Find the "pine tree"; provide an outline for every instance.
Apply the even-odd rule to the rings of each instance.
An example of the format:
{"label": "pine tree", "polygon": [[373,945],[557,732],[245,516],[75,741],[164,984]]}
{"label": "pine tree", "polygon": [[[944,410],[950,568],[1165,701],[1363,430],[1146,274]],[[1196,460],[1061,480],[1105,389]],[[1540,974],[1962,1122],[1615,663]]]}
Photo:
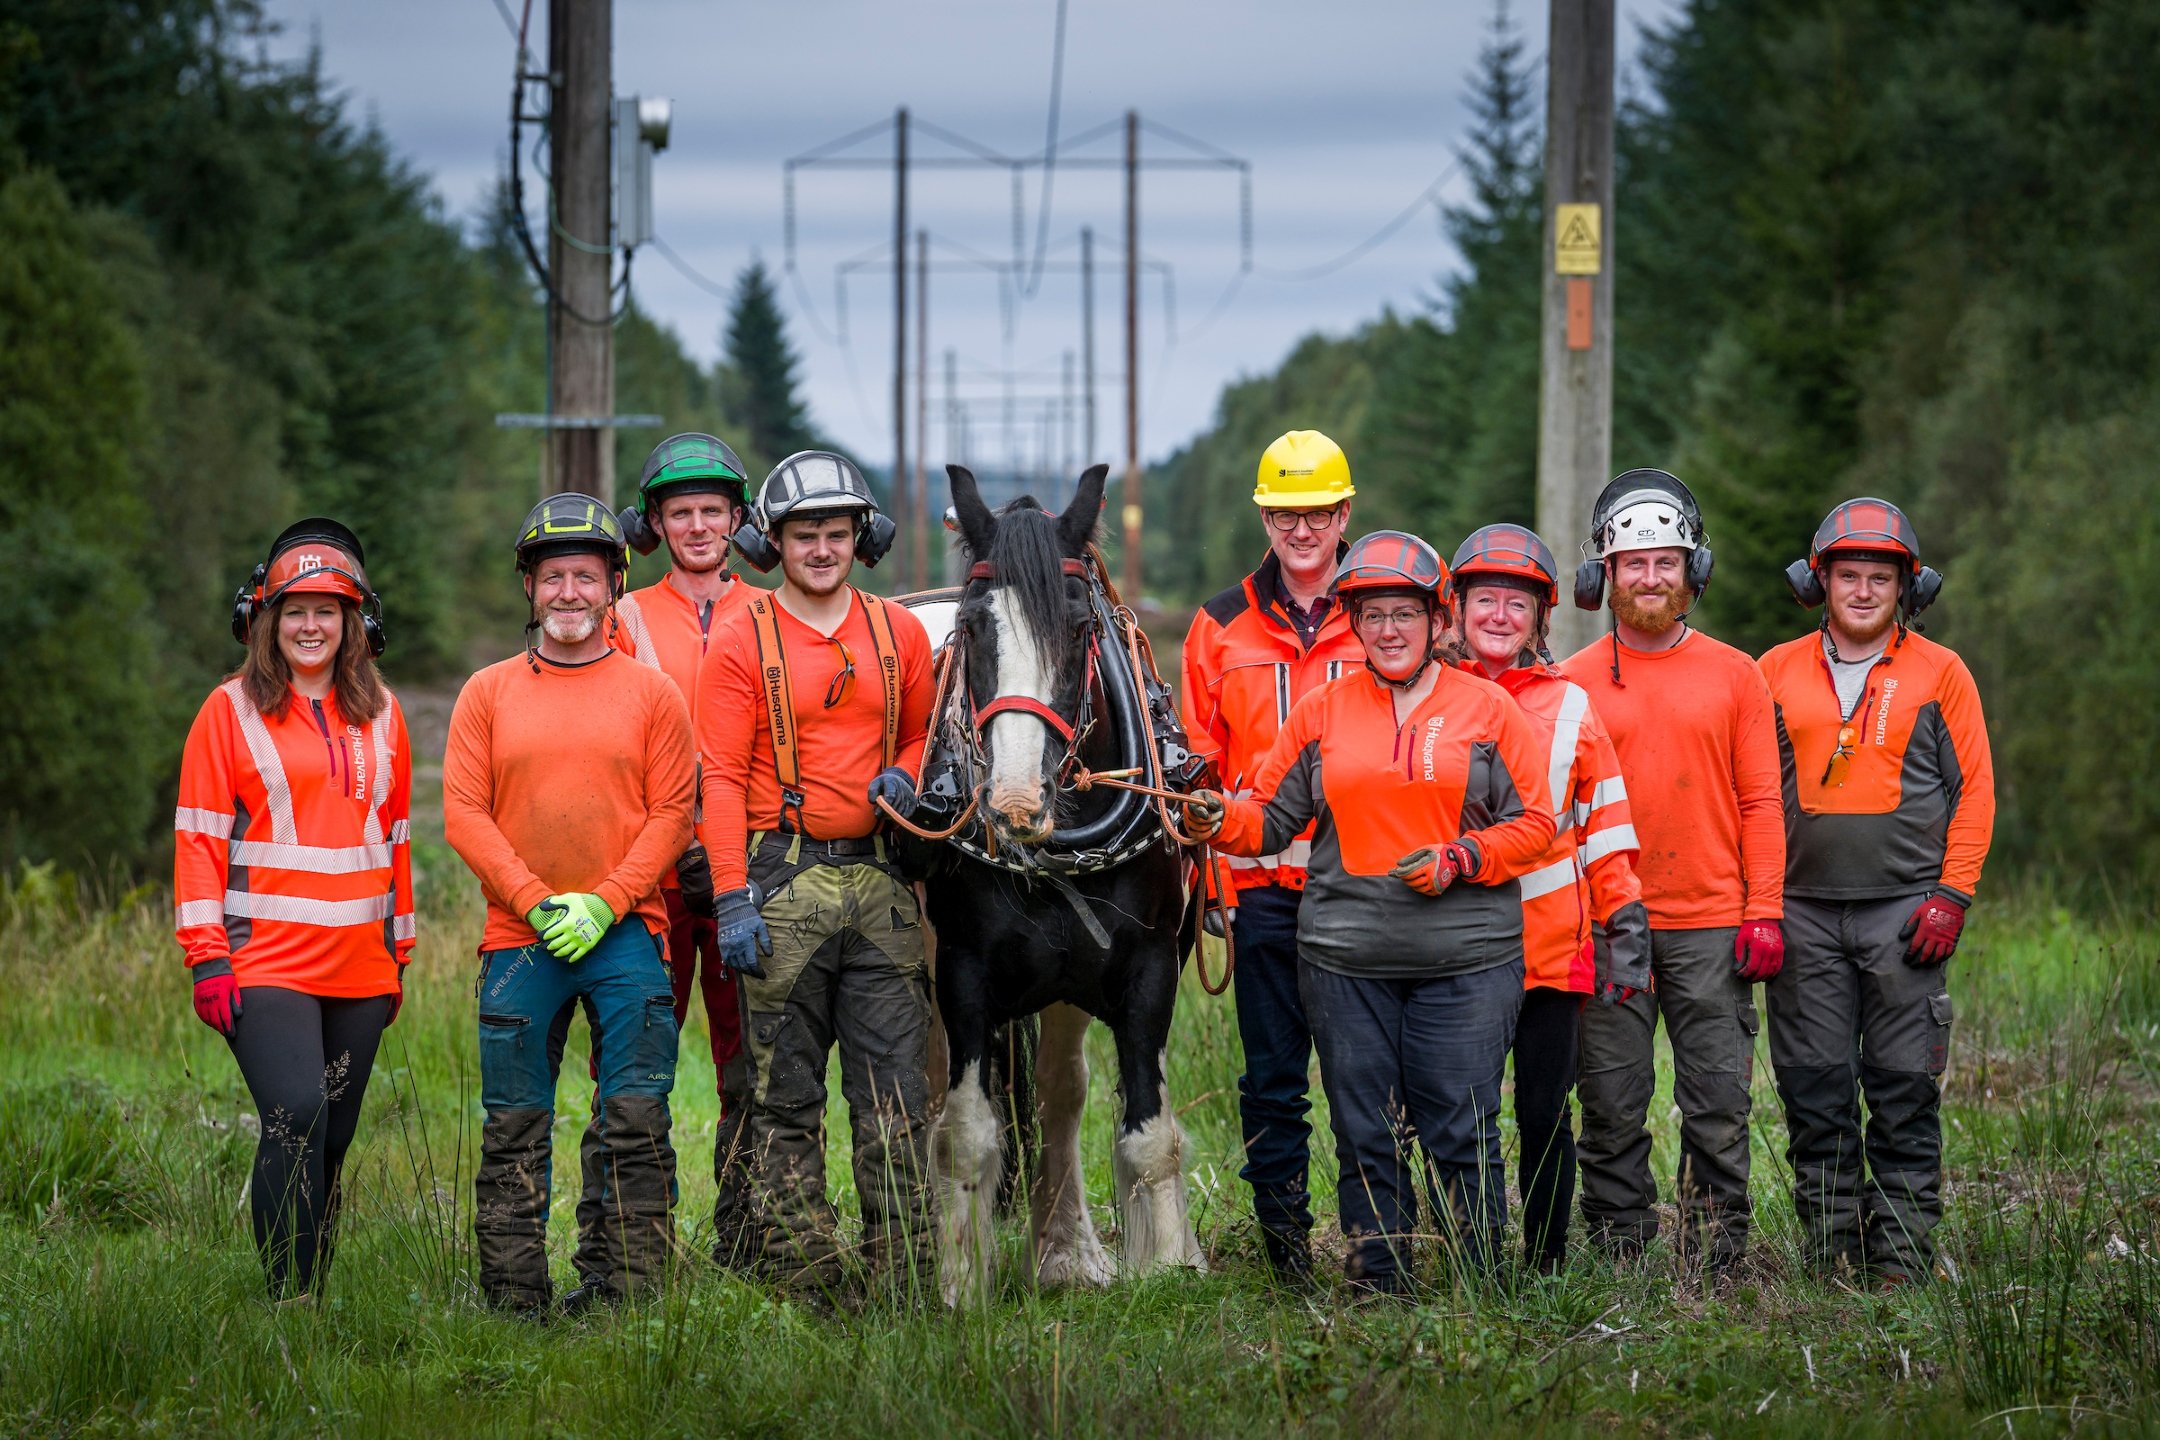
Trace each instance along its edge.
{"label": "pine tree", "polygon": [[798,390],[799,361],[786,334],[771,275],[761,260],[755,260],[739,274],[723,338],[725,354],[719,374],[720,405],[741,438],[745,461],[755,468],[769,467],[793,452],[820,445]]}

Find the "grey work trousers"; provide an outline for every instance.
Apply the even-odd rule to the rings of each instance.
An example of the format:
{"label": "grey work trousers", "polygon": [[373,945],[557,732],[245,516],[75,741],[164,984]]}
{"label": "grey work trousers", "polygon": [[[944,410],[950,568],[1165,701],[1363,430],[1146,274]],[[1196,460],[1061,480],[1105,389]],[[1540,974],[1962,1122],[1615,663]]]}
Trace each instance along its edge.
{"label": "grey work trousers", "polygon": [[[1771,1055],[1787,1123],[1797,1211],[1813,1264],[1826,1272],[1844,1268],[1917,1279],[1927,1277],[1933,1262],[1932,1233],[1941,1218],[1940,1077],[1946,1066],[1952,1015],[1944,967],[1908,965],[1899,931],[1925,895],[1917,893],[1887,900],[1843,902],[1788,898],[1784,924],[1786,956],[1782,973],[1767,985]],[[1862,1132],[1862,1097],[1869,1113]]]}
{"label": "grey work trousers", "polygon": [[1583,1012],[1580,1066],[1582,1211],[1592,1243],[1621,1254],[1641,1249],[1659,1230],[1647,1116],[1655,1084],[1654,1033],[1662,1016],[1674,1055],[1674,1099],[1681,1113],[1681,1152],[1674,1193],[1682,1215],[1682,1244],[1712,1266],[1728,1265],[1745,1254],[1752,1212],[1748,1193],[1750,1089],[1754,1045],[1759,1026],[1752,986],[1733,975],[1736,928],[1667,930],[1650,930],[1654,987],[1615,1007],[1592,1003]]}

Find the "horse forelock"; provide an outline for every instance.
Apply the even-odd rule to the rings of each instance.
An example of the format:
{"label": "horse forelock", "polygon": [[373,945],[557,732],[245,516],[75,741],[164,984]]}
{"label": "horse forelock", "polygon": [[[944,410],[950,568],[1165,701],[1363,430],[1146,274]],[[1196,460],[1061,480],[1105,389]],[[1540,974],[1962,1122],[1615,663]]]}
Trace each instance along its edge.
{"label": "horse forelock", "polygon": [[998,585],[1009,594],[1011,604],[1030,631],[1040,654],[1053,665],[1061,662],[1071,644],[1062,551],[1056,518],[1025,497],[1001,511],[987,558],[995,569]]}

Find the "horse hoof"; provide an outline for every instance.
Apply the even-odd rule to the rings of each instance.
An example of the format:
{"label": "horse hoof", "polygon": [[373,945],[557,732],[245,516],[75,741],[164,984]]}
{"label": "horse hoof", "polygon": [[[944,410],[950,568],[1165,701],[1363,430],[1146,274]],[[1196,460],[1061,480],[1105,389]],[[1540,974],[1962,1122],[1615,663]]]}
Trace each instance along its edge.
{"label": "horse hoof", "polygon": [[1076,1286],[1092,1288],[1108,1288],[1115,1279],[1114,1267],[1108,1256],[1098,1247],[1075,1247],[1044,1253],[1038,1265],[1037,1276],[1039,1285],[1045,1288]]}

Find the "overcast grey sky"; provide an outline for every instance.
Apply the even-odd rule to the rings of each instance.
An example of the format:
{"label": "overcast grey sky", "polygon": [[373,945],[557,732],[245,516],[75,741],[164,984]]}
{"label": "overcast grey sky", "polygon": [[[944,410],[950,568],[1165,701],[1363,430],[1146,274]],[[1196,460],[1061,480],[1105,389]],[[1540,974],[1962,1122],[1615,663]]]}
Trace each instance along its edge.
{"label": "overcast grey sky", "polygon": [[[1252,161],[1255,268],[1208,327],[1201,325],[1238,274],[1238,186],[1229,174],[1159,170],[1142,180],[1142,255],[1173,270],[1175,318],[1154,275],[1143,285],[1141,450],[1159,459],[1206,426],[1225,382],[1271,368],[1304,333],[1346,331],[1386,307],[1419,308],[1453,259],[1430,206],[1364,257],[1322,279],[1295,283],[1280,273],[1327,263],[1377,231],[1449,168],[1467,123],[1463,87],[1492,10],[1476,0],[1249,1],[1069,0],[1061,131],[1074,137],[1128,109]],[[1038,153],[1045,138],[1056,0],[797,0],[726,4],[679,0],[616,0],[615,89],[674,100],[672,145],[655,162],[656,230],[688,264],[724,288],[753,256],[784,262],[782,162],[908,106],[913,114],[1010,156]],[[326,72],[437,187],[452,214],[474,214],[505,157],[514,41],[494,0],[269,0],[290,54],[319,38]],[[783,291],[815,420],[875,464],[891,452],[891,278],[882,265],[847,281],[844,344],[834,267],[890,240],[893,196],[889,171],[806,171],[798,182],[798,286]],[[1081,348],[1078,276],[1049,271],[1006,329],[995,275],[931,276],[932,461],[956,457],[943,423],[943,351],[956,350],[972,460],[996,465],[1005,453],[1002,369],[1017,368],[1014,447],[1021,464],[1063,456],[1060,431],[1031,417],[1056,401],[1064,352]],[[1054,178],[1049,235],[1052,262],[1073,260],[1082,224],[1097,236],[1096,343],[1100,406],[1095,459],[1122,457],[1121,176],[1073,169]],[[1002,169],[915,173],[910,225],[1000,259],[1012,254],[1011,181]],[[635,266],[638,298],[704,360],[717,355],[724,305],[647,250]],[[1626,68],[1644,23],[1663,23],[1680,0],[1620,0],[1620,50]],[[1515,5],[1529,61],[1542,54],[1545,7]],[[1029,173],[1024,200],[1028,254],[1034,245],[1040,172]],[[535,53],[544,56],[547,0],[532,0]],[[1110,135],[1081,153],[1114,156],[1121,141]],[[1143,154],[1173,154],[1171,143],[1147,134]],[[890,155],[888,135],[858,153]],[[942,151],[918,134],[917,155]]]}

